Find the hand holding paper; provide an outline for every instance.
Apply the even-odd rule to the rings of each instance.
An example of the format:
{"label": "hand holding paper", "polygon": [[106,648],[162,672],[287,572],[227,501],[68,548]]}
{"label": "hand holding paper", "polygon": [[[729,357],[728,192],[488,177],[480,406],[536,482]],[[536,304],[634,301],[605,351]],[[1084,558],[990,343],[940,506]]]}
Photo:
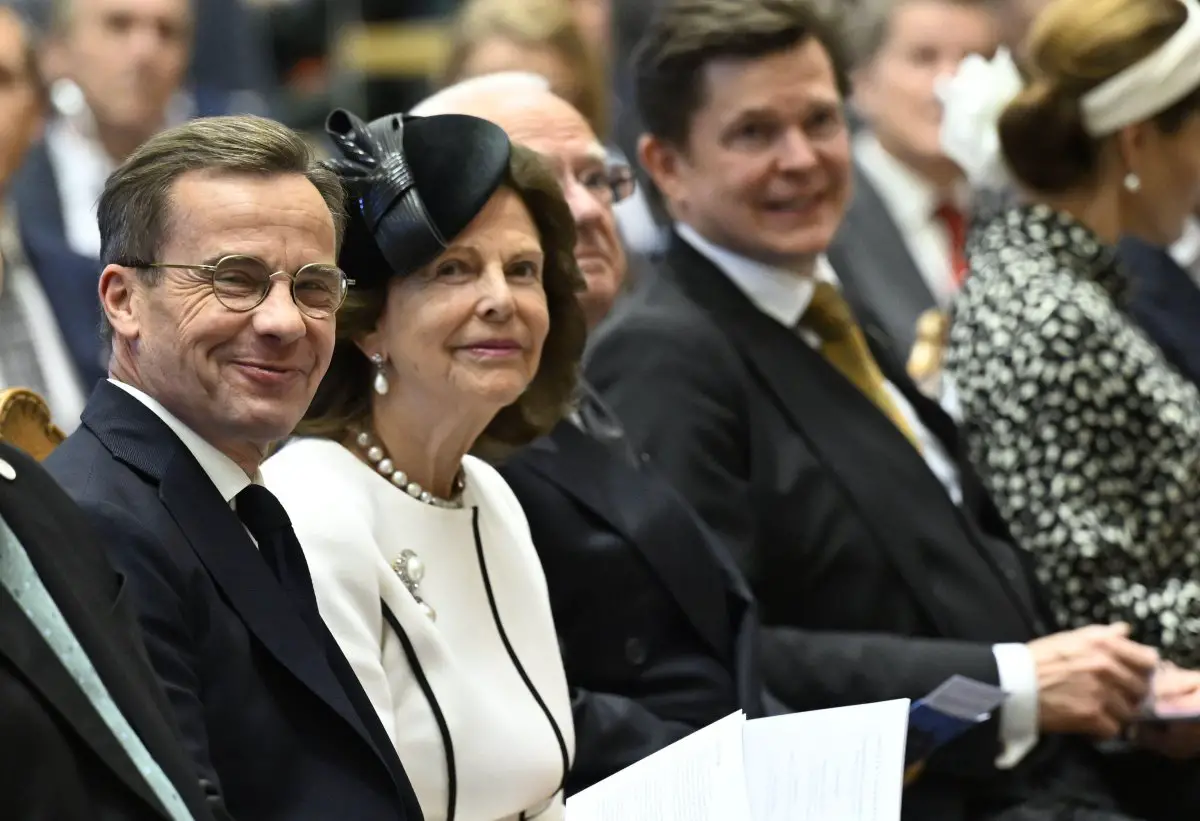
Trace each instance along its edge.
{"label": "hand holding paper", "polygon": [[1153,681],[1152,698],[1148,700],[1146,712],[1152,717],[1161,719],[1200,718],[1200,672],[1180,668],[1170,663],[1166,663],[1156,671]]}
{"label": "hand holding paper", "polygon": [[1043,733],[1085,734],[1100,739],[1118,738],[1125,726],[1139,715],[1143,701],[1149,693],[1151,675],[1159,661],[1157,651],[1129,640],[1129,625],[1117,624],[1106,626],[1091,626],[1038,639],[1029,644],[1038,672],[1040,728]]}
{"label": "hand holding paper", "polygon": [[1132,729],[1132,739],[1139,746],[1170,758],[1187,759],[1200,755],[1200,673],[1166,663],[1155,672],[1152,695],[1147,699],[1138,721]]}

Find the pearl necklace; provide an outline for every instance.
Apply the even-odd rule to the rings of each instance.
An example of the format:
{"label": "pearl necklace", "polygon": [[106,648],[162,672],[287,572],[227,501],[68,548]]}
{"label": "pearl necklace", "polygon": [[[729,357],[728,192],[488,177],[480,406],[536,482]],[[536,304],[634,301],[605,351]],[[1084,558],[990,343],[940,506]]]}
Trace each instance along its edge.
{"label": "pearl necklace", "polygon": [[[423,489],[418,483],[411,481],[403,471],[397,469],[382,447],[368,431],[358,431],[354,439],[366,459],[380,474],[390,479],[393,485],[405,491],[410,497],[435,507],[460,510],[463,506],[462,493],[466,486],[461,472],[454,482],[454,496],[450,499],[442,499]],[[411,595],[425,616],[432,621],[436,621],[437,614],[434,608],[420,596],[420,585],[425,573],[424,563],[414,551],[405,548],[391,564],[391,568]]]}
{"label": "pearl necklace", "polygon": [[396,467],[383,448],[369,432],[359,431],[354,440],[369,463],[382,475],[390,479],[392,483],[413,498],[436,507],[460,510],[463,506],[461,495],[465,487],[465,482],[461,473],[455,479],[453,497],[445,499],[435,496],[415,481],[410,481],[406,473]]}

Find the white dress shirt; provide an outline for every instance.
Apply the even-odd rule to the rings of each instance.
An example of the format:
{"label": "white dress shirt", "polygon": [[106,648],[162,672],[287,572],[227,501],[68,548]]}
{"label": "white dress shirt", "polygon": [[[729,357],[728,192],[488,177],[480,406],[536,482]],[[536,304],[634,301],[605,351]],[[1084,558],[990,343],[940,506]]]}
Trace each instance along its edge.
{"label": "white dress shirt", "polygon": [[263,484],[260,471],[253,477],[248,476],[238,464],[192,430],[152,397],[134,386],[110,378],[109,382],[128,393],[160,418],[178,437],[216,487],[221,496],[233,508],[236,495],[251,484]]}
{"label": "white dress shirt", "polygon": [[100,144],[82,131],[73,118],[61,117],[52,120],[46,127],[46,147],[53,171],[63,219],[66,240],[72,251],[84,257],[99,258],[101,242],[97,218],[97,206],[106,181],[117,165]]}
{"label": "white dress shirt", "polygon": [[[885,150],[874,134],[864,131],[854,138],[853,151],[855,159],[879,195],[905,243],[910,256],[939,307],[946,309],[958,289],[953,266],[953,239],[945,222],[934,213],[946,201],[931,185]],[[952,198],[953,204],[965,214],[969,201],[969,192],[957,190]]]}
{"label": "white dress shirt", "polygon": [[[824,255],[818,258],[813,278],[754,261],[711,243],[687,224],[675,223],[677,233],[725,274],[762,312],[791,330],[796,328],[813,297],[816,280],[838,285],[836,273]],[[1006,746],[996,761],[999,768],[1012,768],[1036,745],[1038,738],[1037,683],[1036,668],[1028,648],[1022,644],[999,644],[993,646],[1000,686],[1008,695],[1001,716],[1001,736]],[[885,386],[903,416],[920,441],[925,462],[957,506],[962,502],[961,482],[957,468],[940,440],[926,428],[904,394],[893,384],[885,381]],[[802,338],[815,348],[821,343],[814,335],[801,333]]]}

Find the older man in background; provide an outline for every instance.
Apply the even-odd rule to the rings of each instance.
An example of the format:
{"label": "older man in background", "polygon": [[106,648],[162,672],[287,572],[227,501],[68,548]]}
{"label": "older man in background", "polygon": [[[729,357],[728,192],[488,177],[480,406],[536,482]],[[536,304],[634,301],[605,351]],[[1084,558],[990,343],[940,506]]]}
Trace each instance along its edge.
{"label": "older man in background", "polygon": [[54,116],[48,121],[43,139],[33,146],[14,185],[15,204],[21,219],[22,238],[32,267],[39,276],[63,332],[76,370],[88,389],[105,375],[107,355],[97,332],[101,315],[95,292],[100,246],[95,208],[106,178],[135,148],[160,129],[194,116],[224,113],[223,97],[191,98],[182,91],[193,37],[193,10],[190,0],[53,0],[40,61],[50,85]]}
{"label": "older man in background", "polygon": [[921,316],[932,309],[946,310],[966,275],[965,241],[972,195],[960,168],[942,152],[940,141],[942,107],[934,92],[940,78],[955,73],[960,62],[969,54],[991,55],[999,45],[999,28],[989,0],[862,0],[853,17],[854,46],[853,101],[864,126],[852,137],[853,198],[828,254],[851,300],[874,318],[887,337],[893,355],[902,362],[909,361]]}
{"label": "older man in background", "polygon": [[9,198],[10,185],[41,124],[45,103],[44,89],[37,71],[35,31],[29,15],[32,0],[3,0],[0,4],[0,191],[5,196],[0,207],[0,387],[27,387],[47,399],[56,422],[66,430],[74,429],[85,398],[79,376],[40,280],[28,262],[14,205]]}
{"label": "older man in background", "polygon": [[[574,416],[500,468],[525,509],[545,572],[572,696],[577,752],[567,791],[576,792],[739,708],[756,717],[764,711],[755,655],[756,616],[745,584],[722,545],[625,437],[619,422],[585,383]],[[499,74],[473,79],[442,91],[413,110],[418,114],[462,113],[486,118],[504,127],[512,139],[542,153],[557,173],[577,225],[576,255],[588,286],[581,298],[591,328],[603,321],[621,290],[627,267],[613,215],[613,204],[631,192],[630,170],[607,162],[605,150],[580,113],[549,91],[546,82],[530,75]]]}

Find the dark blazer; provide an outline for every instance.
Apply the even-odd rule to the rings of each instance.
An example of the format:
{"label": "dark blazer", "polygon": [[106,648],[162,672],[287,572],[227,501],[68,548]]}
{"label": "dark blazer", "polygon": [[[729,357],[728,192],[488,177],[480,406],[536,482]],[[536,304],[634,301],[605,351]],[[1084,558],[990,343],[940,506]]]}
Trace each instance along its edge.
{"label": "dark blazer", "polygon": [[[167,821],[170,817],[122,747],[52,650],[5,589],[0,585],[0,737],[7,752],[0,773],[0,792],[4,818],[67,821]],[[0,444],[0,457],[15,469],[15,479],[0,478],[0,517],[14,533],[114,701],[197,820],[212,819],[193,764],[183,748],[165,696],[149,664],[134,614],[129,585],[111,568],[80,510],[35,460],[8,445]]]}
{"label": "dark blazer", "polygon": [[757,623],[746,584],[721,544],[641,454],[631,450],[619,426],[593,395],[584,395],[580,427],[566,420],[500,468],[525,510],[544,569],[573,703],[577,753],[567,788],[574,793],[700,728],[741,708],[754,718],[764,711],[756,660]]}
{"label": "dark blazer", "polygon": [[106,540],[112,562],[126,574],[153,664],[164,683],[195,765],[234,818],[267,821],[327,821],[333,817],[389,821],[421,819],[419,806],[392,747],[352,672],[330,635],[314,636],[255,549],[243,526],[186,447],[155,414],[118,387],[103,381],[91,396],[78,429],[46,460],[50,470],[84,509],[96,533]]}
{"label": "dark blazer", "polygon": [[1131,281],[1128,310],[1147,335],[1162,349],[1169,362],[1194,382],[1200,383],[1200,310],[1200,289],[1189,273],[1177,263],[1167,250],[1133,238],[1124,238],[1119,245],[1119,254]]}
{"label": "dark blazer", "polygon": [[[925,695],[955,672],[996,685],[998,677],[991,644],[1030,641],[1048,628],[1025,563],[1010,544],[999,518],[961,454],[954,426],[935,404],[923,398],[889,357],[876,352],[891,381],[904,391],[929,429],[943,441],[961,470],[964,502],[957,507],[919,454],[879,410],[798,336],[758,310],[724,274],[676,235],[659,275],[620,305],[593,340],[585,372],[638,443],[733,550],[759,601],[764,628],[763,665],[767,687],[792,709],[802,710]],[[998,720],[973,730],[931,761],[923,778],[906,793],[905,818],[973,818],[981,805],[1017,801],[1028,771],[1060,764],[1055,742],[1043,743],[1016,771],[996,771]]]}
{"label": "dark blazer", "polygon": [[40,281],[60,327],[65,344],[83,383],[88,389],[107,374],[107,356],[101,345],[98,285],[100,267],[98,259],[74,253],[66,239],[65,224],[54,171],[45,142],[40,140],[26,154],[21,169],[12,181],[13,203],[17,210],[22,241],[28,262]]}
{"label": "dark blazer", "polygon": [[877,341],[883,343],[898,362],[907,362],[916,337],[916,324],[922,313],[938,305],[910,252],[902,234],[879,194],[859,166],[854,164],[854,194],[842,224],[828,251],[828,257],[838,276],[847,297],[861,314],[869,315],[873,319],[879,333]]}

